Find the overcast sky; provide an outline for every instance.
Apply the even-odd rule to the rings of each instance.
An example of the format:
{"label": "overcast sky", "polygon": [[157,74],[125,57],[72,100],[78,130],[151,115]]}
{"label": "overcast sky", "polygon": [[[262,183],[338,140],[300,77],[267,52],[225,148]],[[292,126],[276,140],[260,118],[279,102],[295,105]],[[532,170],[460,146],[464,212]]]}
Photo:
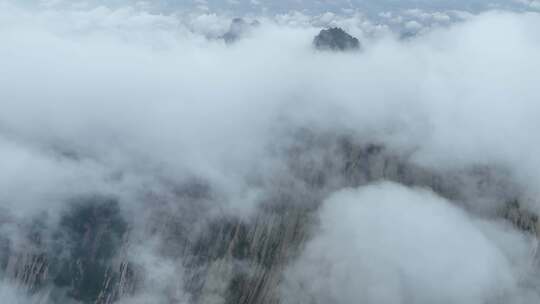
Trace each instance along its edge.
{"label": "overcast sky", "polygon": [[387,11],[418,8],[428,10],[461,10],[477,12],[491,9],[540,10],[540,0],[166,0],[146,1],[124,0],[99,0],[93,1],[75,0],[71,1],[61,0],[21,0],[21,2],[49,6],[55,6],[63,4],[91,6],[96,5],[119,6],[130,4],[167,11],[179,9],[191,9],[195,8],[212,11],[227,11],[233,13],[267,13],[271,14],[287,12],[293,10],[314,13],[319,13],[328,11],[335,12],[341,12],[349,10],[357,10],[368,13],[376,13]]}
{"label": "overcast sky", "polygon": [[[338,11],[342,9],[358,9],[375,11],[414,8],[437,9],[483,10],[492,7],[517,7],[523,4],[513,0],[411,0],[311,0],[215,0],[192,0],[190,1],[199,5],[206,3],[209,7],[234,8],[234,7],[252,9],[256,10],[265,7],[273,11],[301,10],[320,11]],[[178,1],[162,0],[165,2],[172,3],[178,3]]]}

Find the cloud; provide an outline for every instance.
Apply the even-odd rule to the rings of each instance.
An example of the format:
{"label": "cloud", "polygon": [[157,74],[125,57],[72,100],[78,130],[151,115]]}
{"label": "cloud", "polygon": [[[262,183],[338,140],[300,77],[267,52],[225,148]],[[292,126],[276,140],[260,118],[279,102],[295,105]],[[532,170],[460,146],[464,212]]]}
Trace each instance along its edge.
{"label": "cloud", "polygon": [[[540,181],[540,145],[535,135],[540,131],[537,80],[540,69],[540,15],[533,13],[488,12],[477,15],[416,11],[383,14],[379,21],[358,13],[312,15],[295,12],[277,15],[249,16],[262,24],[232,46],[218,39],[229,27],[230,16],[190,10],[166,14],[149,11],[145,5],[72,7],[49,1],[43,8],[27,7],[11,1],[0,3],[0,189],[0,204],[14,218],[28,220],[44,212],[60,216],[72,199],[95,193],[116,198],[139,246],[153,248],[128,258],[147,272],[147,282],[139,300],[143,303],[170,288],[162,278],[182,285],[184,274],[181,257],[176,260],[148,240],[160,237],[179,247],[196,239],[213,216],[251,219],[265,203],[306,203],[316,212],[318,203],[332,185],[318,189],[293,169],[306,163],[306,173],[322,171],[328,180],[343,178],[333,165],[344,161],[333,145],[343,136],[360,143],[376,143],[403,160],[438,176],[466,181],[471,168],[495,168],[509,175],[501,180],[517,184],[526,209],[540,212],[537,186]],[[327,200],[321,214],[322,226],[290,273],[292,295],[285,297],[289,301],[304,301],[303,296],[349,303],[355,299],[396,301],[426,303],[442,293],[451,303],[474,303],[494,297],[516,301],[536,296],[533,288],[522,288],[519,276],[529,259],[527,239],[482,213],[483,220],[451,205],[464,202],[448,202],[425,190],[384,184],[337,193]],[[353,54],[315,52],[311,46],[314,35],[325,26],[340,26],[361,39],[365,51]],[[466,206],[485,204],[490,217],[499,211],[498,197],[480,201],[474,190],[482,191],[484,184],[470,182]],[[400,41],[394,22],[420,30],[416,37]],[[299,134],[316,134],[299,140],[308,148],[295,150]],[[187,235],[165,238],[176,229]],[[320,261],[321,268],[309,266],[310,261]],[[183,300],[188,290],[173,296]]]}
{"label": "cloud", "polygon": [[540,8],[540,1],[534,0],[515,0],[515,2],[525,6],[533,10],[539,10]]}
{"label": "cloud", "polygon": [[[519,299],[527,293],[520,290],[520,280],[528,270],[528,264],[532,258],[529,254],[530,240],[502,225],[473,218],[432,192],[421,189],[410,189],[393,183],[382,183],[356,189],[347,189],[335,193],[326,200],[320,214],[321,226],[313,240],[309,241],[299,259],[287,272],[283,297],[284,303],[359,303],[481,303],[486,302],[521,303],[538,301],[539,297]],[[513,248],[510,256],[503,248]]]}
{"label": "cloud", "polygon": [[1,282],[0,287],[0,295],[4,301],[15,304],[30,304],[32,299],[25,294],[23,290],[17,290],[17,288],[9,285],[3,282]]}

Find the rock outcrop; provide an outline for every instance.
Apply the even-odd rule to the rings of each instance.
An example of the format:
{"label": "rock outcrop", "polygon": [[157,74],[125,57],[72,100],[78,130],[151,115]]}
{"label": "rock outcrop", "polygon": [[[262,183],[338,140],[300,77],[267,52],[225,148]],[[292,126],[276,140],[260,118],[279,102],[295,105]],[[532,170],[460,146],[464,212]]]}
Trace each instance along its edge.
{"label": "rock outcrop", "polygon": [[[481,167],[459,172],[436,172],[425,169],[411,161],[408,156],[393,153],[380,144],[356,142],[345,136],[322,135],[301,131],[296,134],[292,144],[281,150],[288,160],[288,173],[265,185],[263,198],[253,216],[245,217],[226,215],[210,216],[206,210],[214,195],[212,187],[200,181],[188,183],[175,189],[175,196],[167,200],[149,195],[145,203],[147,211],[142,229],[136,219],[128,219],[123,215],[115,198],[99,195],[81,198],[71,202],[55,227],[46,227],[39,218],[19,229],[25,233],[17,246],[9,239],[0,239],[0,271],[3,279],[32,295],[36,300],[28,303],[78,303],[111,304],[123,299],[127,302],[153,288],[162,297],[157,304],[165,303],[280,304],[279,287],[285,267],[299,255],[317,226],[317,210],[325,198],[334,191],[347,187],[356,187],[381,180],[390,180],[401,184],[428,188],[474,212],[474,205],[468,205],[468,200],[486,198],[497,200],[504,212],[492,216],[506,219],[519,229],[533,235],[539,233],[538,217],[525,209],[519,203],[518,193],[497,169]],[[165,270],[159,270],[160,264],[133,256],[139,242],[148,239],[160,239],[152,252],[166,265]],[[148,272],[163,271],[158,274],[164,278],[155,282]],[[9,221],[1,220],[0,227],[10,225]],[[483,185],[470,191],[469,185]]]}
{"label": "rock outcrop", "polygon": [[360,41],[356,38],[352,36],[340,28],[335,27],[333,28],[325,29],[321,30],[319,34],[314,38],[313,43],[314,47],[319,50],[346,51],[355,50],[359,50],[361,47]]}

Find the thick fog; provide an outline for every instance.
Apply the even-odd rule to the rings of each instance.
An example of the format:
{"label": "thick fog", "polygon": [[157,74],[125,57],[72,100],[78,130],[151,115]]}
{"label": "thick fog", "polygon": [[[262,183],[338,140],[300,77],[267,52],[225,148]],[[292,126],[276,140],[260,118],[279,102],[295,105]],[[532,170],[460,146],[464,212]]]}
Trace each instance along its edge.
{"label": "thick fog", "polygon": [[[298,254],[287,263],[277,290],[282,303],[534,303],[540,300],[536,237],[493,215],[499,213],[507,196],[519,198],[521,206],[534,214],[540,214],[540,119],[540,14],[522,9],[505,10],[498,6],[480,13],[455,1],[447,9],[461,8],[461,12],[421,10],[381,14],[375,19],[357,13],[312,15],[300,12],[275,15],[259,12],[245,18],[261,22],[231,45],[219,38],[229,30],[230,15],[188,9],[157,11],[140,4],[94,5],[67,5],[50,1],[32,5],[0,0],[0,235],[21,248],[27,248],[26,227],[36,218],[43,220],[44,232],[54,229],[76,198],[98,195],[115,198],[134,238],[127,255],[141,267],[145,275],[139,290],[119,303],[192,303],[188,290],[184,290],[185,266],[160,251],[167,238],[147,232],[160,224],[148,203],[149,198],[166,213],[176,212],[191,239],[196,237],[208,219],[231,216],[250,221],[263,204],[274,197],[273,189],[292,189],[301,205],[318,200],[313,227]],[[320,145],[297,156],[309,167],[318,167],[323,159],[331,164],[342,161],[328,137],[346,137],[357,143],[375,143],[415,167],[454,180],[461,194],[455,199],[423,186],[411,187],[393,182],[378,182],[358,187],[340,186],[339,176],[331,176],[336,182],[316,193],[300,182],[291,168],[290,151],[303,131],[322,139]],[[363,46],[360,52],[322,52],[314,50],[311,42],[320,29],[338,25],[361,40]],[[10,303],[46,303],[5,277],[0,285],[0,295]],[[468,172],[481,168],[494,169],[485,185],[468,176]],[[222,303],[218,280],[215,289],[205,303]],[[178,201],[175,196],[188,192],[190,199]],[[535,7],[535,1],[510,5]]]}
{"label": "thick fog", "polygon": [[321,227],[318,235],[306,248],[298,263],[290,269],[287,277],[291,282],[284,291],[285,303],[498,303],[533,303],[539,300],[538,295],[532,295],[522,286],[527,277],[532,262],[527,238],[510,233],[501,223],[487,222],[472,218],[433,193],[420,189],[408,189],[399,185],[384,183],[357,189],[347,189],[334,194],[327,200],[321,213]]}

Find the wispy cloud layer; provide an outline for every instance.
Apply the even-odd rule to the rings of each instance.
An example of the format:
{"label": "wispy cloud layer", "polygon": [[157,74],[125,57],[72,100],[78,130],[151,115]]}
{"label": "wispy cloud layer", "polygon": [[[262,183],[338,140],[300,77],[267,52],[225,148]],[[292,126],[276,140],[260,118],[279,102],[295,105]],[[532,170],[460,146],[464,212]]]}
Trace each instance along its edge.
{"label": "wispy cloud layer", "polygon": [[[340,191],[305,187],[290,168],[299,129],[318,136],[347,136],[360,143],[375,143],[418,167],[449,178],[458,172],[487,167],[503,171],[526,209],[539,214],[540,141],[538,76],[540,72],[540,14],[529,12],[492,11],[480,13],[449,9],[401,9],[397,12],[381,11],[372,15],[354,12],[313,14],[294,12],[279,14],[251,14],[245,18],[262,23],[230,46],[219,38],[229,29],[230,15],[198,10],[178,10],[165,14],[142,3],[112,6],[42,2],[37,7],[4,0],[0,5],[0,185],[0,205],[7,217],[26,221],[49,212],[52,228],[73,198],[97,193],[118,199],[122,213],[130,222],[141,253],[130,257],[147,275],[145,289],[135,298],[141,303],[159,303],[167,292],[181,303],[189,298],[181,288],[185,270],[169,256],[158,253],[161,241],[149,232],[163,229],[152,208],[176,212],[180,222],[195,231],[185,238],[196,238],[201,218],[224,215],[250,219],[265,202],[286,192],[267,194],[276,188],[298,190],[297,196],[325,196],[318,229],[287,272],[283,289],[284,303],[358,303],[432,303],[444,298],[450,303],[531,303],[538,300],[538,289],[529,286],[539,278],[529,272],[533,239],[493,217],[501,202],[472,195],[464,202],[447,200],[428,190],[387,183]],[[339,26],[361,39],[365,50],[355,53],[316,52],[310,43],[320,29],[328,26]],[[342,160],[323,139],[320,150],[304,152],[300,158],[317,169]],[[22,227],[0,217],[2,235],[14,238],[23,237],[13,231]],[[19,295],[6,283],[0,294]],[[481,192],[485,185],[477,183],[467,193]],[[250,5],[263,6],[265,1],[252,1]],[[318,138],[305,140],[316,147]],[[472,213],[469,209],[482,210],[485,214]],[[199,0],[198,6],[211,5]]]}

